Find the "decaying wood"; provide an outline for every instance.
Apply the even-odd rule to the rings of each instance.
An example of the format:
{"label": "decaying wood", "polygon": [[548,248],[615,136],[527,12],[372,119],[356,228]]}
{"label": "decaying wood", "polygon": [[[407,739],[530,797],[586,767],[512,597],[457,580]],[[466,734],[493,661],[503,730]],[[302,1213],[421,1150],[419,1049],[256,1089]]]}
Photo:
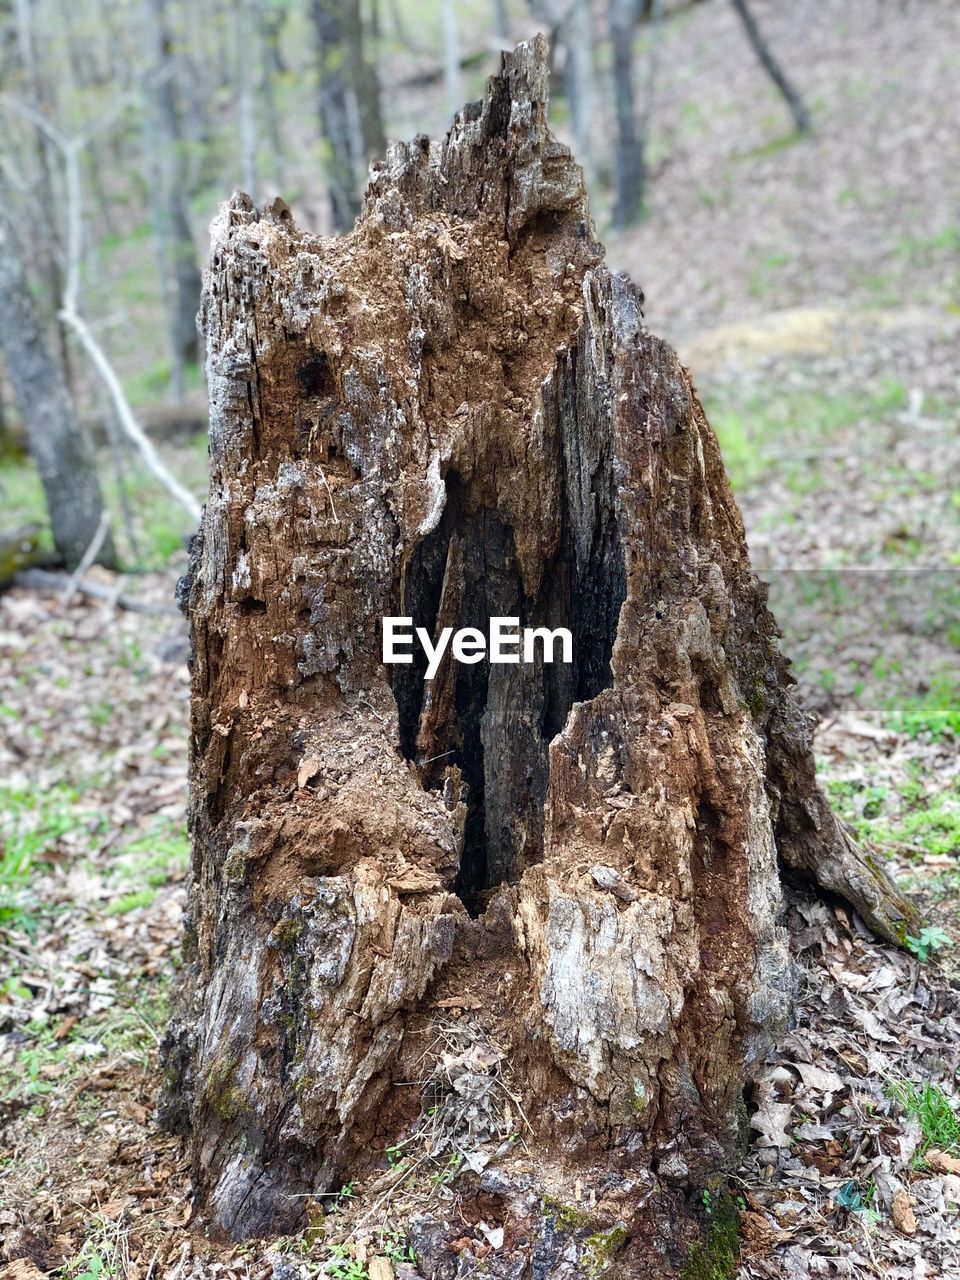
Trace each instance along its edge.
{"label": "decaying wood", "polygon": [[[608,1275],[672,1275],[682,1259],[692,1194],[735,1157],[745,1080],[787,1018],[792,975],[780,917],[782,864],[848,899],[883,938],[913,927],[911,909],[850,841],[815,783],[810,722],[798,707],[711,429],[676,354],[642,327],[640,291],[602,264],[577,165],[546,129],[546,47],[521,45],[443,142],[395,146],[374,174],[356,230],[328,240],[297,229],[281,201],[259,212],[239,195],[217,217],[203,303],[211,400],[211,492],[182,593],[194,635],[191,802],[194,855],[184,1000],[165,1042],[165,1119],[192,1133],[197,1204],[216,1228],[238,1237],[301,1223],[306,1199],[383,1165],[383,1151],[417,1122],[419,1091],[395,1083],[422,1079],[439,1018],[459,1004],[508,1068],[533,1130],[520,1163],[501,1152],[480,1180],[489,1208],[511,1224],[487,1275],[582,1276],[599,1233],[616,1254]],[[400,613],[427,627],[481,625],[494,614],[573,631],[573,665],[448,665],[426,686],[422,666],[382,665],[380,619]],[[587,1199],[582,1231],[548,1206]],[[458,1255],[439,1249],[436,1274],[455,1274]]]}

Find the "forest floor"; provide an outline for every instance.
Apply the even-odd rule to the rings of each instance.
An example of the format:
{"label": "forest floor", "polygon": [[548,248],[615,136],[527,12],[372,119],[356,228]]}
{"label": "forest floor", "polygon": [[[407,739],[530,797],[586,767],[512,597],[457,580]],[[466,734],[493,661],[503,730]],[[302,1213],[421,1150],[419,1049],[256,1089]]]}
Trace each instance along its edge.
{"label": "forest floor", "polygon": [[[877,945],[844,909],[792,890],[788,919],[800,978],[795,1027],[767,1063],[753,1094],[752,1144],[729,1189],[741,1212],[740,1277],[878,1277],[911,1280],[960,1274],[960,965],[960,738],[960,176],[955,109],[960,20],[956,7],[826,3],[830,16],[791,22],[792,71],[811,93],[818,133],[802,143],[783,133],[777,101],[747,62],[738,78],[722,73],[734,34],[727,6],[697,6],[665,32],[664,93],[650,222],[611,241],[611,259],[646,285],[651,325],[678,343],[719,433],[758,569],[767,581],[806,704],[822,718],[816,744],[825,787],[862,842],[919,898],[932,929],[904,952]],[[15,589],[0,597],[0,1231],[0,1277],[119,1275],[135,1280],[212,1275],[361,1279],[385,1256],[399,1277],[408,1264],[402,1196],[361,1229],[370,1189],[355,1183],[327,1203],[321,1227],[295,1239],[225,1249],[192,1226],[188,1172],[179,1144],[156,1130],[157,1047],[175,991],[189,849],[184,828],[188,686],[185,624],[174,612],[142,615]],[[136,539],[127,556],[147,566],[124,589],[165,610],[185,561],[177,515],[135,470],[129,477]],[[13,520],[40,511],[35,475],[9,464],[0,478]],[[167,461],[201,490],[203,441],[171,442]],[[474,1229],[473,1251],[496,1248],[495,1223],[490,1236]],[[440,1179],[435,1194],[455,1207],[459,1188]],[[746,122],[734,90],[759,104]],[[704,1223],[717,1211],[705,1190]]]}

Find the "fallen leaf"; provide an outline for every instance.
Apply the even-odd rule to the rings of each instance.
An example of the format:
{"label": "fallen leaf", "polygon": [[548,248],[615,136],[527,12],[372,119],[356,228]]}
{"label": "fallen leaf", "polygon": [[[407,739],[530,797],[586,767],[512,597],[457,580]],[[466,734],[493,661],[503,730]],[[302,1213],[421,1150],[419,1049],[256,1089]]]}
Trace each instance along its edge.
{"label": "fallen leaf", "polygon": [[44,1280],[45,1273],[40,1271],[33,1262],[27,1259],[18,1259],[7,1265],[0,1268],[0,1280]]}
{"label": "fallen leaf", "polygon": [[780,1148],[789,1148],[792,1140],[786,1131],[786,1125],[791,1121],[793,1110],[792,1103],[779,1101],[778,1086],[783,1087],[786,1083],[785,1076],[790,1080],[789,1073],[774,1068],[757,1079],[754,1086],[754,1099],[757,1104],[757,1109],[750,1119],[750,1124],[762,1137],[761,1145]]}
{"label": "fallen leaf", "polygon": [[931,1149],[926,1152],[924,1158],[928,1167],[936,1173],[945,1174],[960,1174],[960,1159],[937,1149]]}
{"label": "fallen leaf", "polygon": [[504,1228],[501,1226],[494,1228],[489,1227],[486,1223],[481,1221],[478,1225],[481,1232],[484,1236],[491,1247],[495,1250],[502,1248],[504,1240]]}
{"label": "fallen leaf", "polygon": [[299,789],[303,789],[307,782],[319,773],[322,767],[322,760],[314,756],[309,756],[304,758],[299,767],[297,777],[297,785]]}
{"label": "fallen leaf", "polygon": [[748,1252],[762,1258],[768,1254],[775,1238],[775,1230],[767,1217],[763,1214],[748,1210],[744,1210],[740,1216],[740,1228],[743,1244]]}
{"label": "fallen leaf", "polygon": [[894,1197],[892,1204],[892,1217],[894,1225],[898,1231],[905,1235],[912,1236],[916,1233],[917,1223],[910,1197],[906,1191],[901,1189]]}
{"label": "fallen leaf", "polygon": [[837,1072],[806,1063],[790,1063],[791,1067],[801,1076],[804,1086],[825,1093],[835,1093],[841,1090],[843,1086],[842,1079]]}
{"label": "fallen leaf", "polygon": [[416,867],[410,867],[399,874],[389,879],[388,884],[399,894],[414,894],[430,892],[439,888],[441,884],[440,878],[434,873],[428,872]]}
{"label": "fallen leaf", "polygon": [[471,1248],[475,1245],[475,1241],[469,1236],[463,1236],[446,1243],[445,1248],[450,1252],[457,1254],[461,1254],[466,1250]]}
{"label": "fallen leaf", "polygon": [[63,1040],[70,1032],[76,1024],[78,1020],[75,1015],[65,1017],[54,1032],[53,1038],[57,1041]]}

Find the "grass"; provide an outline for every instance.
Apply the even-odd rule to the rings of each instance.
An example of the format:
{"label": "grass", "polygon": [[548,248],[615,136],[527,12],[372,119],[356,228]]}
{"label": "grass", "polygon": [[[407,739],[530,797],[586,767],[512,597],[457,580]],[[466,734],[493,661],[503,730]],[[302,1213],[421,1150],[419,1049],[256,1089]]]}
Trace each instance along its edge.
{"label": "grass", "polygon": [[111,915],[126,914],[130,912],[150,905],[156,899],[157,891],[153,887],[126,894],[110,903],[106,908],[106,914]]}
{"label": "grass", "polygon": [[927,691],[912,698],[902,700],[891,709],[888,720],[889,727],[914,739],[926,733],[936,741],[948,733],[960,738],[960,681],[945,675],[933,680]]}
{"label": "grass", "polygon": [[20,529],[34,525],[39,527],[39,546],[45,550],[53,550],[53,543],[48,520],[43,489],[37,469],[31,461],[22,455],[8,455],[0,460],[0,500],[3,504],[4,516],[4,527],[9,530]]}
{"label": "grass", "polygon": [[837,393],[778,385],[752,395],[741,407],[708,394],[706,408],[717,434],[727,471],[735,491],[749,488],[775,467],[784,473],[789,488],[802,494],[818,484],[816,462],[807,452],[797,457],[798,447],[814,446],[863,422],[877,421],[904,407],[908,398],[907,390],[897,379],[886,379],[870,394]]}
{"label": "grass", "polygon": [[[106,504],[113,518],[113,528],[125,563],[147,569],[164,567],[173,555],[183,550],[193,526],[185,512],[158,484],[137,458],[133,458],[125,483],[128,501],[133,513],[135,546],[130,545],[123,516],[121,486],[108,452],[104,450],[99,454],[99,471]],[[46,550],[53,547],[44,494],[35,465],[28,457],[0,459],[0,498],[3,502],[5,525],[11,529],[37,525],[39,545]],[[207,482],[207,440],[205,432],[178,445],[174,457],[168,450],[167,464],[179,480],[194,492],[201,492]]]}
{"label": "grass", "polygon": [[937,856],[960,854],[960,783],[955,781],[940,790],[932,790],[919,778],[902,786],[898,791],[866,781],[827,778],[825,786],[833,806],[861,840],[880,846],[897,846],[921,857],[927,854]]}
{"label": "grass", "polygon": [[161,819],[156,821],[145,831],[124,842],[113,865],[116,873],[143,886],[143,892],[147,887],[155,889],[181,877],[188,864],[190,852],[189,837],[181,820]]}
{"label": "grass", "polygon": [[70,787],[58,787],[43,796],[25,789],[8,788],[0,789],[0,928],[14,924],[30,929],[34,926],[30,882],[35,863],[56,847],[65,835],[89,824],[90,814],[76,808],[80,794]]}
{"label": "grass", "polygon": [[919,1122],[921,1133],[920,1156],[933,1149],[956,1153],[960,1148],[960,1117],[950,1099],[939,1086],[929,1083],[919,1085],[907,1080],[891,1082],[888,1088],[889,1096],[901,1106],[908,1117],[915,1117]]}
{"label": "grass", "polygon": [[25,1040],[13,1060],[0,1071],[0,1094],[9,1101],[22,1100],[30,1102],[38,1115],[42,1113],[47,1095],[60,1091],[90,1071],[86,1057],[74,1053],[73,1046],[81,1042],[101,1044],[108,1059],[132,1054],[145,1066],[152,1063],[160,1036],[171,1014],[171,975],[157,975],[132,981],[118,991],[116,1004],[110,1008],[81,1020],[61,1039],[56,1038],[57,1022],[36,1016],[23,1028]]}

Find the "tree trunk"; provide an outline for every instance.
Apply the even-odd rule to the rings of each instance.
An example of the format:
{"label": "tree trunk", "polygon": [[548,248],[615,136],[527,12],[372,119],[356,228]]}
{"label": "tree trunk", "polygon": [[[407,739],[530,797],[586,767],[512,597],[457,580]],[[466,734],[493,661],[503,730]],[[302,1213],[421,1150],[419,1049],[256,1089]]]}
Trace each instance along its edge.
{"label": "tree trunk", "polygon": [[460,60],[460,47],[455,0],[441,0],[441,14],[443,41],[443,75],[447,114],[452,118],[462,103]]}
{"label": "tree trunk", "polygon": [[643,147],[637,128],[633,62],[633,42],[637,0],[609,0],[609,22],[613,63],[612,76],[616,125],[616,144],[614,154],[614,189],[613,226],[623,227],[637,221],[642,209],[645,164]]}
{"label": "tree trunk", "polygon": [[[0,346],[17,406],[24,425],[31,454],[37,466],[46,497],[55,546],[69,568],[79,563],[98,531],[103,505],[93,446],[78,417],[59,362],[49,348],[32,300],[13,230],[0,211]],[[112,539],[108,532],[97,557],[100,563],[111,565],[116,561]]]}
{"label": "tree trunk", "polygon": [[257,6],[257,40],[259,45],[261,66],[260,94],[267,135],[270,147],[271,167],[270,176],[280,188],[284,189],[286,182],[285,145],[276,100],[276,84],[285,71],[280,54],[280,37],[287,14],[286,3],[276,6],[261,1]]}
{"label": "tree trunk", "polygon": [[386,145],[380,109],[379,83],[375,66],[365,57],[362,22],[358,0],[312,0],[311,8],[318,58],[319,117],[322,133],[327,145],[327,173],[333,225],[337,231],[350,230],[359,211],[362,180],[368,160],[383,154]]}
{"label": "tree trunk", "polygon": [[[309,1197],[385,1169],[384,1150],[408,1138],[408,1188],[427,1188],[411,1235],[425,1274],[450,1275],[471,1258],[442,1248],[463,1231],[426,1192],[465,1149],[473,1162],[458,1187],[490,1224],[509,1216],[505,1246],[484,1261],[490,1276],[576,1277],[623,1244],[607,1275],[672,1276],[691,1234],[692,1192],[735,1159],[746,1079],[786,1020],[791,977],[781,913],[780,862],[846,897],[886,939],[916,926],[909,906],[853,846],[816,785],[809,722],[796,703],[713,434],[676,354],[642,328],[640,291],[602,264],[579,169],[546,127],[547,50],[541,38],[504,56],[501,72],[440,145],[396,145],[375,173],[356,231],[333,241],[298,230],[280,201],[260,212],[238,197],[216,219],[203,307],[212,400],[210,496],[181,594],[192,623],[191,825],[194,848],[183,1004],[165,1039],[165,1121],[192,1134],[196,1203],[215,1229],[240,1237],[301,1224]],[[427,683],[422,660],[388,667],[381,659],[381,618],[406,615],[431,633],[505,617],[573,633],[572,663],[456,663],[448,657]],[[471,1067],[447,1052],[451,1006],[471,1011],[455,1023]]]}
{"label": "tree trunk", "polygon": [[731,0],[732,4],[741,20],[750,43],[761,64],[772,80],[787,104],[793,118],[797,132],[801,134],[808,133],[811,127],[809,112],[800,94],[792,84],[780,66],[768,44],[750,8],[747,0]]}
{"label": "tree trunk", "polygon": [[196,320],[201,284],[186,202],[187,197],[182,140],[174,80],[169,73],[172,56],[172,41],[167,22],[166,0],[145,0],[146,30],[152,45],[154,80],[150,89],[151,105],[145,116],[145,143],[152,175],[151,196],[172,354],[174,391],[177,399],[182,399],[184,387],[184,366],[196,365],[198,352]]}
{"label": "tree trunk", "polygon": [[[53,174],[56,168],[57,157],[55,145],[43,130],[37,129],[35,135],[37,166],[36,192],[44,223],[41,234],[37,236],[42,275],[49,295],[48,302],[51,312],[56,310],[63,295],[64,281],[60,263],[62,246],[57,223],[57,214],[61,206],[54,194]],[[32,109],[51,120],[55,114],[46,98],[34,51],[33,32],[33,15],[30,0],[14,0],[14,11],[19,59],[25,76],[27,102]],[[56,326],[58,353],[68,389],[72,380],[69,346],[63,324],[58,319]]]}
{"label": "tree trunk", "polygon": [[255,105],[255,90],[258,77],[266,75],[266,67],[256,65],[260,47],[255,38],[255,23],[254,0],[239,0],[235,21],[237,44],[234,61],[240,149],[241,188],[249,194],[252,200],[257,201],[257,125]]}
{"label": "tree trunk", "polygon": [[563,28],[565,45],[565,90],[570,109],[571,127],[580,161],[583,166],[589,188],[593,185],[596,169],[591,141],[594,117],[593,25],[591,0],[571,0]]}

